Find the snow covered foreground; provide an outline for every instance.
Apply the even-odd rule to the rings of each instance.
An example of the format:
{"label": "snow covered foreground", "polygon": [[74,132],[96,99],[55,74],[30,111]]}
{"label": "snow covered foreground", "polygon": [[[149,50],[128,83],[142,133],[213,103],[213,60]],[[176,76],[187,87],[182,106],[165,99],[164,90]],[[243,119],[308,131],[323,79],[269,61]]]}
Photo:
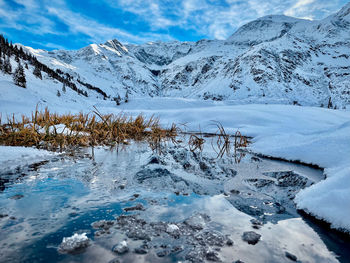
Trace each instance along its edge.
{"label": "snow covered foreground", "polygon": [[10,170],[19,167],[36,163],[47,160],[47,158],[56,154],[49,151],[26,147],[18,147],[0,146],[0,166],[2,171]]}
{"label": "snow covered foreground", "polygon": [[[220,121],[227,131],[233,134],[238,130],[245,135],[253,137],[253,142],[250,148],[254,152],[276,157],[280,157],[289,160],[299,160],[303,162],[318,165],[325,168],[327,179],[300,192],[295,199],[298,208],[303,209],[317,217],[331,223],[332,227],[342,229],[350,232],[350,211],[347,207],[350,201],[350,111],[331,110],[314,107],[306,107],[283,105],[233,105],[230,101],[222,102],[216,102],[169,98],[163,98],[143,99],[134,99],[129,103],[117,107],[107,102],[96,105],[102,113],[111,113],[128,112],[134,115],[141,113],[147,116],[157,115],[164,126],[172,125],[170,123],[186,124],[187,130],[193,131],[212,132],[216,131],[213,121]],[[79,110],[89,111],[82,105],[76,107],[71,109],[75,112]],[[54,108],[50,110],[59,112],[68,111],[60,108]],[[0,111],[9,113],[10,109],[4,109],[0,104]],[[29,109],[23,109],[25,114]]]}

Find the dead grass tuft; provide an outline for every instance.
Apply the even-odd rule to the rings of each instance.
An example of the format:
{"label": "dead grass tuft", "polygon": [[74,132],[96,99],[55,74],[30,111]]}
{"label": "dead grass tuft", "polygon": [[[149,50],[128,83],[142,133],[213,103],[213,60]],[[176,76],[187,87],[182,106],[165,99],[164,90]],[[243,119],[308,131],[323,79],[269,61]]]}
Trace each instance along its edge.
{"label": "dead grass tuft", "polygon": [[231,146],[230,137],[226,132],[224,128],[221,123],[214,121],[214,122],[218,129],[216,133],[217,135],[216,146],[212,140],[212,146],[214,150],[217,154],[217,158],[222,158],[225,153],[228,157],[230,154],[230,150]]}
{"label": "dead grass tuft", "polygon": [[[230,156],[231,149],[231,145],[232,143],[230,139],[230,135],[226,133],[226,132],[222,124],[218,122],[214,121],[215,124],[217,128],[216,136],[216,140],[214,140],[215,138],[214,136],[213,139],[211,143],[214,150],[217,154],[217,158],[221,158],[225,155]],[[238,154],[237,155],[237,151],[248,146],[248,141],[246,137],[242,135],[238,130],[233,137],[234,137],[234,156],[237,162],[239,159],[238,163],[243,158],[241,157],[237,159]],[[239,154],[240,157],[243,154]]]}
{"label": "dead grass tuft", "polygon": [[51,113],[46,107],[44,111],[39,111],[37,107],[30,118],[23,115],[18,121],[14,115],[8,116],[6,124],[0,124],[0,144],[11,146],[33,146],[50,150],[60,150],[83,146],[94,146],[98,145],[117,146],[121,144],[128,144],[129,140],[142,141],[149,141],[154,148],[159,148],[161,143],[165,141],[175,141],[178,131],[177,127],[173,125],[168,129],[162,129],[159,123],[159,119],[153,116],[147,119],[142,115],[135,117],[122,113],[117,115],[111,114],[101,114],[96,107],[91,114],[78,113],[80,114],[67,114],[59,115],[55,113]]}
{"label": "dead grass tuft", "polygon": [[[175,145],[183,141],[178,139],[179,134],[190,134],[182,131],[179,127],[174,124],[168,128],[161,128],[159,119],[153,116],[147,118],[141,114],[135,117],[122,113],[117,115],[111,114],[102,114],[96,107],[92,113],[67,114],[59,115],[55,113],[51,113],[46,107],[44,111],[39,111],[37,106],[35,110],[29,117],[23,115],[16,119],[14,114],[7,117],[7,123],[2,124],[3,118],[0,114],[0,145],[17,146],[27,146],[41,148],[56,151],[73,150],[79,147],[93,147],[99,145],[104,145],[119,149],[119,146],[125,146],[131,141],[145,141],[149,143],[151,149],[156,153],[161,154],[166,145],[170,143]],[[204,137],[209,136],[213,138],[211,143],[214,150],[217,154],[217,158],[221,158],[225,155],[230,156],[231,147],[234,146],[234,157],[237,158],[237,151],[248,146],[247,138],[237,131],[234,136],[234,143],[231,142],[231,136],[227,134],[222,124],[218,122],[214,122],[218,131],[214,134],[207,135],[200,132],[189,136],[188,145],[191,152],[197,152],[202,153],[205,143]]]}

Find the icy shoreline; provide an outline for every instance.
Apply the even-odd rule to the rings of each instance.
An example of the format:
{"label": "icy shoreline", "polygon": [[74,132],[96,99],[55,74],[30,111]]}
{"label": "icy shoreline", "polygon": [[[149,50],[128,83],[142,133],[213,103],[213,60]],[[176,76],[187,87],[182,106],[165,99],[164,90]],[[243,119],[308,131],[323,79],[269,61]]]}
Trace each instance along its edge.
{"label": "icy shoreline", "polygon": [[[218,121],[224,126],[227,132],[233,134],[238,130],[244,135],[254,137],[250,148],[253,152],[294,161],[298,160],[304,163],[312,164],[324,168],[327,179],[300,192],[295,199],[298,208],[304,210],[318,218],[327,221],[334,228],[350,231],[350,210],[344,209],[344,204],[350,203],[350,165],[350,111],[331,110],[313,107],[304,107],[285,105],[232,105],[228,102],[211,102],[169,98],[133,99],[127,104],[117,107],[106,104],[97,105],[102,113],[114,113],[125,112],[137,115],[141,112],[147,116],[157,115],[163,126],[168,126],[172,123],[185,123],[188,131],[216,132],[216,128],[213,124],[213,120]],[[80,104],[81,109],[74,109],[73,111],[81,110],[85,112],[90,112]],[[52,110],[60,112],[62,110],[53,108]]]}
{"label": "icy shoreline", "polygon": [[325,168],[326,180],[299,192],[295,201],[298,208],[306,211],[319,219],[323,219],[331,224],[331,227],[350,232],[350,210],[344,209],[344,204],[350,203],[350,168],[346,166],[350,163],[350,111],[331,110],[317,107],[304,107],[285,105],[230,105],[230,102],[202,102],[183,99],[167,99],[166,103],[160,98],[149,101],[143,100],[135,100],[120,109],[124,111],[137,113],[142,112],[148,116],[154,114],[160,117],[162,124],[166,126],[172,123],[186,123],[188,130],[195,131],[199,129],[203,132],[215,132],[216,129],[211,120],[219,121],[229,133],[234,134],[238,129],[243,134],[254,138],[250,148],[253,152],[294,161],[299,161]]}

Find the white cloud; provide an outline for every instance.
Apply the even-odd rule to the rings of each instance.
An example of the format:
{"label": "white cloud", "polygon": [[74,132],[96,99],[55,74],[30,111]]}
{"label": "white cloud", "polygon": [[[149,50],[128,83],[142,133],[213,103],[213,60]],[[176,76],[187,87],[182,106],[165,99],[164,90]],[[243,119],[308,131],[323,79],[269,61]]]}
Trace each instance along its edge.
{"label": "white cloud", "polygon": [[83,34],[89,37],[89,40],[94,43],[100,43],[110,39],[117,38],[123,42],[144,42],[149,41],[154,39],[151,38],[156,36],[156,34],[145,34],[135,35],[123,30],[113,27],[102,24],[95,21],[89,18],[73,12],[65,8],[48,8],[48,13],[52,15],[56,16],[68,26],[71,33],[78,34]]}
{"label": "white cloud", "polygon": [[[113,21],[107,24],[96,20],[87,15],[80,14],[69,9],[66,0],[13,0],[23,6],[20,11],[8,8],[8,1],[0,0],[0,16],[3,22],[0,26],[0,29],[11,28],[28,32],[39,35],[52,34],[68,36],[78,36],[91,42],[100,43],[112,38],[116,38],[123,42],[136,43],[159,40],[174,40],[173,36],[169,35],[173,28],[178,32],[183,30],[185,36],[191,31],[195,32],[196,36],[203,36],[207,38],[226,39],[240,26],[259,17],[272,14],[282,14],[309,19],[321,18],[340,8],[342,0],[245,0],[178,0],[174,1],[168,0],[99,0],[110,9],[117,9],[134,14],[137,21],[122,21],[126,23],[144,23],[145,27],[150,29],[145,32],[130,33],[127,28],[120,28],[113,26]],[[67,32],[57,31],[57,24],[52,17],[57,18],[61,23],[66,24],[68,28]]]}
{"label": "white cloud", "polygon": [[36,45],[47,47],[45,48],[56,49],[65,49],[67,48],[61,45],[59,45],[55,43],[48,42],[44,42],[44,43],[36,41],[32,41],[33,44],[38,44]]}
{"label": "white cloud", "polygon": [[308,10],[309,5],[315,3],[315,0],[298,0],[293,6],[284,12],[285,15],[290,16],[297,17],[300,13],[304,13],[307,9]]}

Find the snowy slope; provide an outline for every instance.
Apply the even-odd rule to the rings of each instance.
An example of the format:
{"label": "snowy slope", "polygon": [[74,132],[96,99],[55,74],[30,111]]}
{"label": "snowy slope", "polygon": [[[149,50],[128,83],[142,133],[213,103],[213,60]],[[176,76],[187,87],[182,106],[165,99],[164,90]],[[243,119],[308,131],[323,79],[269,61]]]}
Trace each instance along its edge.
{"label": "snowy slope", "polygon": [[[37,104],[42,110],[47,106],[51,109],[57,110],[61,112],[78,112],[84,108],[91,108],[98,101],[102,100],[103,96],[96,92],[88,89],[84,86],[75,81],[75,83],[79,89],[86,91],[88,98],[67,87],[65,92],[62,90],[63,84],[42,72],[42,80],[33,75],[34,66],[28,64],[28,70],[24,66],[24,70],[27,82],[27,87],[23,88],[15,85],[13,82],[12,75],[5,74],[0,70],[0,111],[3,123],[12,114],[24,114],[28,115],[35,110]],[[17,67],[17,62],[11,57],[12,71]],[[21,63],[24,65],[25,63],[22,59]]]}
{"label": "snowy slope", "polygon": [[272,41],[282,37],[290,31],[297,23],[301,23],[305,24],[307,21],[281,15],[271,15],[260,18],[245,25],[238,29],[232,36],[227,39],[227,42],[231,42],[243,45],[255,45],[264,42]]}
{"label": "snowy slope", "polygon": [[102,44],[92,44],[79,50],[68,51],[62,50],[51,51],[37,50],[27,47],[27,50],[36,55],[40,61],[54,68],[58,68],[100,88],[113,98],[119,94],[123,97],[127,91],[133,97],[148,96],[146,97],[160,96],[223,100],[235,100],[244,103],[268,103],[297,104],[315,106],[327,106],[330,96],[334,105],[341,108],[350,103],[350,10],[350,3],[337,13],[319,21],[309,21],[283,16],[266,16],[244,25],[225,41],[211,40],[203,40],[196,42],[152,42],[140,45],[124,45],[115,39]]}

